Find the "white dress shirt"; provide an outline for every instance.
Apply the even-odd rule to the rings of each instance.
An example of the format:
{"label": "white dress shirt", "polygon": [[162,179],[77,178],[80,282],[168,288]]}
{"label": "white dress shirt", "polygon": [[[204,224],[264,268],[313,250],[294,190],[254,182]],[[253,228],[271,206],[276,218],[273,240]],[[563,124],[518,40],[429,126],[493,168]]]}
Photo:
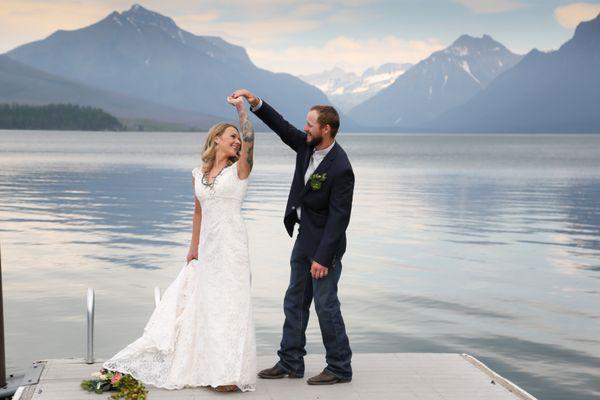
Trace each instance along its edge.
{"label": "white dress shirt", "polygon": [[259,98],[259,102],[255,107],[251,106],[250,107],[251,111],[254,112],[255,112],[260,109],[263,103],[261,98]]}
{"label": "white dress shirt", "polygon": [[[308,182],[309,178],[317,168],[335,144],[334,140],[331,145],[326,148],[320,150],[314,149],[313,153],[311,156],[307,170],[304,177],[305,186]],[[301,208],[300,206],[296,209],[298,218],[300,221],[301,213]]]}

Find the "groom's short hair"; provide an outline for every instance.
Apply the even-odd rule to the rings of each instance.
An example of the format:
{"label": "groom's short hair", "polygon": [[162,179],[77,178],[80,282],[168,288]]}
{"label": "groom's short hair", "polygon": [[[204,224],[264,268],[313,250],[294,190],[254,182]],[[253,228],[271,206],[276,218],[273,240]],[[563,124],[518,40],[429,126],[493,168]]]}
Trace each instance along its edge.
{"label": "groom's short hair", "polygon": [[317,121],[320,125],[329,125],[331,128],[331,136],[335,137],[338,131],[340,124],[340,120],[339,115],[335,108],[331,106],[327,105],[314,105],[310,110],[314,110],[318,112],[318,116]]}

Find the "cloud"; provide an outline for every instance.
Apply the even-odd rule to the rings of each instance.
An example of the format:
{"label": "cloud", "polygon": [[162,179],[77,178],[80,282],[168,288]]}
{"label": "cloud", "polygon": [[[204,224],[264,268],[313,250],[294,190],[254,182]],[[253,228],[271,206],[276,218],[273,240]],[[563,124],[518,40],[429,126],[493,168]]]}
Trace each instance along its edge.
{"label": "cloud", "polygon": [[319,27],[323,24],[323,21],[318,19],[298,18],[280,18],[276,20],[272,20],[264,19],[260,20],[238,21],[222,21],[218,20],[210,21],[200,21],[195,17],[175,17],[174,19],[177,24],[184,29],[199,35],[210,35],[219,36],[233,43],[240,44],[245,46],[252,45],[272,44],[278,41],[283,41],[287,36],[310,31]]}
{"label": "cloud", "polygon": [[592,3],[573,3],[563,6],[557,7],[554,11],[554,16],[560,25],[567,28],[575,28],[580,22],[594,19],[600,12],[600,3],[590,4]]}
{"label": "cloud", "polygon": [[500,13],[522,8],[526,6],[522,1],[514,0],[454,0],[454,2],[458,3],[468,8],[474,12],[479,14],[483,14]]}
{"label": "cloud", "polygon": [[[378,2],[381,0],[330,0],[326,2],[297,0],[229,0],[225,2],[218,0],[204,0],[201,4],[187,0],[172,0],[166,3],[162,0],[143,0],[143,6],[173,18],[182,28],[199,35],[215,35],[241,45],[282,45],[291,37],[334,25],[356,23],[365,16],[365,8],[369,1]],[[7,51],[18,45],[36,40],[43,39],[58,29],[68,30],[81,28],[96,22],[114,10],[125,11],[131,7],[132,0],[56,0],[52,1],[40,0],[0,0],[0,52]]]}
{"label": "cloud", "polygon": [[221,15],[221,13],[217,11],[208,11],[208,12],[185,15],[177,17],[172,17],[178,21],[176,21],[179,26],[183,28],[186,26],[197,26],[205,24],[211,22],[216,21]]}
{"label": "cloud", "polygon": [[439,50],[445,46],[436,39],[422,40],[407,40],[393,36],[388,36],[376,39],[359,40],[343,36],[340,36],[326,42],[322,47],[310,46],[292,46],[280,51],[262,48],[248,47],[248,53],[252,60],[259,66],[277,72],[286,72],[294,74],[306,74],[318,72],[336,67],[340,67],[346,70],[361,73],[367,68],[389,62],[405,63],[406,62],[415,63],[427,57],[433,52]]}
{"label": "cloud", "polygon": [[108,15],[106,6],[91,4],[82,7],[77,0],[59,0],[52,2],[41,2],[10,0],[2,0],[2,5],[0,9],[0,24],[1,28],[0,41],[0,52],[9,50],[18,45],[32,41],[42,39],[59,29],[69,30],[76,29],[89,25]]}
{"label": "cloud", "polygon": [[306,3],[300,5],[294,10],[294,14],[301,16],[305,16],[320,15],[325,12],[330,11],[332,7],[329,5],[321,3]]}
{"label": "cloud", "polygon": [[[312,32],[317,29],[331,29],[340,26],[346,27],[350,24],[364,22],[368,14],[365,10],[357,8],[364,0],[354,0],[350,5],[346,4],[339,6],[334,3],[342,1],[335,0],[326,4],[313,2],[305,3],[298,0],[285,0],[281,3],[273,4],[268,13],[261,9],[242,10],[238,9],[229,11],[221,10],[217,13],[204,12],[198,15],[191,13],[173,17],[177,24],[188,31],[201,35],[213,35],[220,36],[226,40],[245,46],[270,45],[281,45],[295,35],[297,40],[301,34]],[[273,0],[256,0],[264,3],[268,3]]]}

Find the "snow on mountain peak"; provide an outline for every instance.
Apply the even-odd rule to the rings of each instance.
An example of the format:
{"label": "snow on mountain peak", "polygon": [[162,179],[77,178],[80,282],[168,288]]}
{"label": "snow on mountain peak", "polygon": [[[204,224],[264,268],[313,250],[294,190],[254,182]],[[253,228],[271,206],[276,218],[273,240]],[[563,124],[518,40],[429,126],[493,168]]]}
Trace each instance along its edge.
{"label": "snow on mountain peak", "polygon": [[136,22],[151,25],[161,26],[168,27],[178,27],[175,23],[171,18],[158,13],[147,9],[138,4],[135,4],[128,10],[121,13],[122,16],[128,19],[136,21]]}
{"label": "snow on mountain peak", "polygon": [[157,15],[161,15],[157,13],[145,8],[139,4],[133,4],[130,9],[124,12],[125,13],[136,14]]}
{"label": "snow on mountain peak", "polygon": [[461,60],[460,66],[469,76],[479,84],[481,84],[480,80],[476,77],[472,73],[468,62],[463,60],[462,62]]}
{"label": "snow on mountain peak", "polygon": [[140,34],[144,33],[145,30],[159,29],[162,31],[172,39],[184,44],[185,44],[184,32],[180,29],[172,19],[168,17],[147,9],[138,4],[134,4],[129,10],[121,12],[114,12],[110,15],[113,22],[122,27],[127,25],[132,27]]}
{"label": "snow on mountain peak", "polygon": [[479,38],[468,35],[461,35],[457,40],[455,40],[447,49],[442,52],[447,53],[451,53],[461,57],[466,57],[482,51],[499,51],[505,48],[490,36],[486,34]]}
{"label": "snow on mountain peak", "polygon": [[338,67],[319,73],[309,75],[299,76],[302,80],[315,86],[325,93],[333,103],[339,107],[343,111],[348,110],[355,105],[374,95],[382,89],[390,85],[401,75],[413,65],[407,64],[386,63],[376,68],[371,66],[360,75],[351,72],[347,72]]}

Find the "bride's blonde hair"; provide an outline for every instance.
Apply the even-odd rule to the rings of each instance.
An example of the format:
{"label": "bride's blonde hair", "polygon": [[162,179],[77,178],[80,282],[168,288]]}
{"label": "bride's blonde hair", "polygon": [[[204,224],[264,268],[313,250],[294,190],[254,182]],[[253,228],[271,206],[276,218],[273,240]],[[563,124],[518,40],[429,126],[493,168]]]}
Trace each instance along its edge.
{"label": "bride's blonde hair", "polygon": [[[213,167],[216,159],[216,150],[217,146],[216,139],[222,136],[227,128],[231,127],[238,131],[237,127],[235,125],[227,123],[218,123],[213,126],[210,129],[207,136],[201,158],[203,163],[202,170],[204,174],[208,174]],[[238,160],[239,156],[229,157],[227,162],[227,166],[230,166]]]}

